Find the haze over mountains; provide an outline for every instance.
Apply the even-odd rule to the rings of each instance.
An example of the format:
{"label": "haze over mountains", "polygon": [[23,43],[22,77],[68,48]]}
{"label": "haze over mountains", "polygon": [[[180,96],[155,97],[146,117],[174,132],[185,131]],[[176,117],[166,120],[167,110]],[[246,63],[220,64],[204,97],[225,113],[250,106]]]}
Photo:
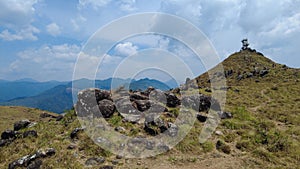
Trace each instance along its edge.
{"label": "haze over mountains", "polygon": [[[65,110],[71,109],[73,105],[72,94],[72,82],[61,82],[55,81],[43,82],[39,82],[32,79],[23,79],[15,81],[10,81],[0,80],[0,105],[20,106],[24,106],[28,107],[37,108],[57,113],[61,113]],[[145,79],[136,80],[115,78],[111,78],[103,80],[96,80],[96,81],[85,79],[75,80],[74,82],[76,89],[73,90],[81,90],[87,87],[95,86],[95,87],[108,90],[112,88],[113,89],[122,86],[128,87],[129,89],[136,90],[144,90],[150,86],[154,87],[161,90],[168,90],[175,87],[176,82],[172,81],[167,82],[166,84],[157,80],[145,78]]]}

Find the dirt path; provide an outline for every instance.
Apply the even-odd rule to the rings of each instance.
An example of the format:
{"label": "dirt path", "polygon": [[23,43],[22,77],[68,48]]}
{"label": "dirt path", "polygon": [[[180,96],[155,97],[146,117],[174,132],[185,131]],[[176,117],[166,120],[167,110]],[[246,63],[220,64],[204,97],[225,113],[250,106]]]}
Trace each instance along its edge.
{"label": "dirt path", "polygon": [[259,105],[258,106],[249,108],[249,110],[256,112],[259,108],[264,107],[273,100],[268,96],[265,94],[266,90],[267,89],[262,89],[260,92],[263,97],[266,98],[267,101],[263,102]]}

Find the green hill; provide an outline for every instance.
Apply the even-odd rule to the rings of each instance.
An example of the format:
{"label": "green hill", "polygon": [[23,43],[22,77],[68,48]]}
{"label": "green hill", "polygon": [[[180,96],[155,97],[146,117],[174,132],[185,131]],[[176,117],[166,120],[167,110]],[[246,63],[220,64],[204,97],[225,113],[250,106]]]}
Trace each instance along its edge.
{"label": "green hill", "polygon": [[[167,169],[172,168],[176,169],[185,168],[189,169],[200,168],[209,169],[230,168],[234,169],[247,168],[281,168],[294,169],[300,167],[300,109],[299,105],[300,99],[300,70],[291,68],[275,63],[261,54],[246,50],[231,55],[222,63],[224,67],[228,86],[221,90],[227,90],[227,97],[225,111],[230,112],[233,117],[228,119],[222,119],[216,130],[204,144],[199,143],[198,136],[205,124],[198,119],[186,137],[172,149],[167,152],[157,156],[143,159],[128,159],[117,156],[99,147],[83,132],[79,132],[76,139],[71,139],[70,135],[74,129],[81,126],[73,109],[68,111],[61,121],[51,120],[42,120],[38,118],[30,118],[38,124],[20,131],[34,130],[38,131],[38,137],[18,138],[10,144],[0,148],[0,168],[6,168],[11,162],[40,149],[52,147],[56,150],[55,155],[42,159],[42,168],[98,168],[108,165],[114,168],[155,168]],[[111,127],[124,127],[122,133],[131,136],[149,137],[141,124],[123,121],[116,111],[107,121]],[[24,110],[5,107],[0,107],[0,119],[7,119],[5,125],[0,130],[4,131],[8,126],[12,126],[15,121],[14,116],[28,118],[25,114],[34,110],[25,108]],[[210,88],[210,79],[206,73],[196,78],[200,89],[192,89],[208,95],[215,90]],[[163,113],[164,118],[172,122],[178,113],[178,108],[172,108],[168,107],[168,111]],[[88,166],[87,161],[92,157],[104,157],[106,161]],[[18,115],[9,113],[11,111],[18,112]]]}

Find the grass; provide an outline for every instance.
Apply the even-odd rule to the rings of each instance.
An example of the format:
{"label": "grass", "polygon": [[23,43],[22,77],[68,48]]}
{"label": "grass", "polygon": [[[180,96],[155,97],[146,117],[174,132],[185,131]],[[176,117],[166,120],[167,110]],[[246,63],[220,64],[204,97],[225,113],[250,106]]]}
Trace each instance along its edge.
{"label": "grass", "polygon": [[[222,131],[223,135],[217,135],[213,134],[205,143],[199,144],[199,136],[204,124],[196,120],[194,125],[184,139],[176,145],[173,149],[166,153],[149,159],[156,163],[161,162],[165,163],[170,162],[175,166],[180,163],[197,163],[197,157],[207,158],[216,153],[224,155],[224,158],[233,157],[239,160],[246,158],[255,161],[254,168],[299,168],[300,154],[300,109],[299,105],[300,97],[300,86],[299,82],[300,76],[299,69],[284,68],[280,65],[253,53],[236,53],[224,61],[223,65],[226,70],[233,70],[233,75],[227,78],[227,85],[231,88],[227,90],[227,97],[225,111],[232,112],[233,118],[221,120],[217,129]],[[2,121],[0,124],[0,130],[12,129],[14,121],[25,119],[38,122],[32,129],[37,130],[39,137],[35,138],[16,139],[13,143],[4,148],[0,148],[0,168],[7,168],[8,163],[25,155],[33,153],[39,149],[51,147],[55,148],[57,152],[55,156],[44,161],[44,165],[50,168],[83,168],[85,160],[90,157],[97,156],[102,156],[107,158],[105,164],[109,164],[114,157],[111,153],[98,147],[84,132],[79,133],[79,140],[71,140],[69,136],[73,129],[81,126],[76,116],[74,110],[67,111],[63,120],[59,122],[49,119],[40,119],[39,116],[43,111],[35,109],[31,109],[19,107],[0,107],[0,114]],[[124,134],[131,136],[136,136],[143,135],[149,137],[144,131],[142,124],[134,124],[126,122],[122,122],[122,117],[116,113],[107,122],[114,127],[121,126],[125,128]],[[245,79],[238,81],[236,79],[237,73],[247,73],[253,69],[253,67],[269,67],[269,74],[264,77],[257,77]],[[197,79],[201,85],[209,88],[208,77],[204,74]],[[177,117],[179,113],[179,108],[169,108],[169,113]],[[187,156],[190,160],[182,162],[181,156]],[[66,149],[71,144],[77,145],[75,149]],[[198,91],[207,94],[211,94],[203,88]],[[171,117],[163,117],[161,118],[170,121],[175,120]],[[188,94],[195,92],[191,90],[185,92]],[[236,168],[247,168],[246,164],[242,166]],[[218,149],[216,149],[216,143],[219,141]],[[185,134],[179,131],[180,135]]]}

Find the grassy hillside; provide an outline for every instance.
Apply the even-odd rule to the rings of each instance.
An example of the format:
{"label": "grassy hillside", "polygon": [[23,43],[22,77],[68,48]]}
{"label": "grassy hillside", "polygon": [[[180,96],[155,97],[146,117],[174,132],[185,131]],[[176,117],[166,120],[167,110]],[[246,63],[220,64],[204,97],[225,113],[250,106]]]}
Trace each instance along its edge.
{"label": "grassy hillside", "polygon": [[[10,128],[17,119],[13,117],[28,118],[39,123],[38,124],[21,132],[34,129],[40,135],[36,138],[18,138],[12,143],[4,147],[0,147],[0,168],[7,168],[9,163],[23,156],[34,152],[39,149],[53,147],[57,152],[54,156],[44,159],[42,168],[86,168],[85,162],[91,157],[103,157],[107,160],[103,163],[88,168],[98,168],[105,165],[109,165],[115,168],[154,168],[167,169],[172,168],[176,169],[183,168],[207,168],[211,169],[228,168],[236,169],[245,168],[287,168],[294,169],[300,167],[300,94],[300,73],[299,69],[294,69],[275,63],[258,53],[249,51],[244,51],[233,54],[223,62],[224,70],[232,72],[227,78],[227,98],[225,110],[232,113],[233,118],[222,120],[211,138],[201,145],[197,139],[204,125],[205,124],[197,120],[189,133],[181,142],[168,152],[154,157],[143,159],[131,159],[119,158],[95,145],[84,132],[79,132],[78,139],[71,139],[70,135],[73,130],[80,125],[73,110],[68,111],[62,121],[57,121],[53,119],[43,120],[37,116],[27,117],[28,114],[34,114],[35,109],[0,107],[1,119],[7,119],[0,129],[1,131]],[[113,127],[124,126],[126,135],[136,135],[144,130],[137,124],[123,123],[119,115],[115,113],[107,122]],[[204,86],[198,90],[208,95],[210,86],[208,75],[204,74],[197,78],[199,86]],[[249,76],[255,67],[259,71],[268,69],[268,73],[263,75],[257,74]],[[169,108],[168,116],[179,114],[177,108]]]}

